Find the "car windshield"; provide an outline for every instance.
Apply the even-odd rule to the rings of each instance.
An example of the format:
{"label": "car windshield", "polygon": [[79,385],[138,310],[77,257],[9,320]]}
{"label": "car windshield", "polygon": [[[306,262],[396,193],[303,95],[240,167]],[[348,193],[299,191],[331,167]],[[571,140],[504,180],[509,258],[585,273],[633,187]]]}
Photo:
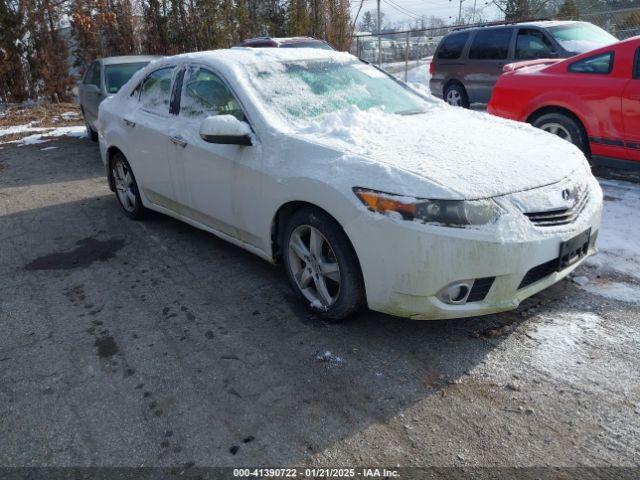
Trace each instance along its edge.
{"label": "car windshield", "polygon": [[618,42],[618,39],[601,28],[589,23],[576,23],[551,27],[547,28],[552,35],[566,51],[576,54],[584,53],[591,50]]}
{"label": "car windshield", "polygon": [[150,62],[139,62],[135,63],[114,64],[105,65],[105,77],[107,92],[111,94],[117,93],[124,84],[139,70],[148,64]]}
{"label": "car windshield", "polygon": [[377,108],[385,112],[405,115],[421,113],[426,110],[427,104],[420,96],[405,88],[374,67],[357,61],[345,63],[329,60],[312,60],[255,65],[251,76],[256,89],[264,103],[290,120],[311,119],[321,115],[340,111],[354,106],[362,110]]}

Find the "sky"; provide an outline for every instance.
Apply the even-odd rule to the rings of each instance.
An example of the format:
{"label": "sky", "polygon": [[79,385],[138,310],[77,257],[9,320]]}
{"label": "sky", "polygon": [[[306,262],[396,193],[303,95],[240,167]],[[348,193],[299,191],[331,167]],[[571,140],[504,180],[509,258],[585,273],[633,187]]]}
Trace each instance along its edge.
{"label": "sky", "polygon": [[[421,16],[427,17],[434,16],[441,18],[449,23],[455,22],[458,16],[459,0],[381,0],[381,10],[385,15],[383,26],[386,22],[399,23],[414,22]],[[490,18],[497,15],[497,8],[490,6],[486,6],[486,0],[476,0],[476,7],[478,11],[483,7],[485,16]],[[376,0],[365,0],[358,21],[360,21],[364,12],[368,10],[375,10],[377,5]],[[352,17],[355,17],[360,5],[360,0],[351,0]],[[463,11],[468,8],[473,7],[474,0],[463,0],[462,7]]]}

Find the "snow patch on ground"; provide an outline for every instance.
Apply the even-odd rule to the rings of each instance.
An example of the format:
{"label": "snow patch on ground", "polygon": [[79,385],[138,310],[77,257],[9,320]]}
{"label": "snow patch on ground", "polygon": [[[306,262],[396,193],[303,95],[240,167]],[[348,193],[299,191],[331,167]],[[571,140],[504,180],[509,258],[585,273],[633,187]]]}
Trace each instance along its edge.
{"label": "snow patch on ground", "polygon": [[583,367],[594,361],[594,352],[599,350],[603,352],[615,350],[614,346],[628,346],[632,348],[629,344],[638,342],[637,336],[632,329],[620,323],[611,324],[608,320],[593,312],[575,311],[559,311],[551,314],[540,315],[540,321],[527,328],[526,336],[533,341],[528,349],[521,352],[535,368],[560,381],[567,384],[578,383],[584,374]]}
{"label": "snow patch on ground", "polygon": [[587,266],[595,267],[597,276],[603,273],[620,273],[634,279],[629,282],[620,282],[607,280],[607,274],[599,278],[576,277],[572,279],[585,291],[611,299],[640,305],[640,285],[635,284],[634,280],[640,280],[640,216],[638,212],[638,206],[640,202],[640,185],[623,181],[599,179],[604,192],[604,203],[602,221],[597,243],[600,252],[586,261]]}
{"label": "snow patch on ground", "polygon": [[77,112],[73,111],[68,111],[60,114],[61,117],[66,120],[71,119],[79,118],[80,116],[81,115]]}
{"label": "snow patch on ground", "polygon": [[336,355],[330,351],[317,351],[314,356],[316,361],[327,364],[333,366],[341,365],[346,361],[340,356]]}
{"label": "snow patch on ground", "polygon": [[629,303],[640,304],[640,287],[638,286],[626,283],[616,282],[598,281],[600,282],[591,282],[581,287],[584,289],[584,290],[613,300],[623,301]]}
{"label": "snow patch on ground", "polygon": [[8,135],[23,133],[28,132],[36,132],[49,130],[44,127],[35,127],[34,124],[36,122],[30,122],[30,123],[0,128],[0,137]]}
{"label": "snow patch on ground", "polygon": [[34,145],[51,141],[58,137],[67,136],[78,138],[86,138],[86,128],[83,126],[71,126],[69,127],[48,128],[30,129],[26,131],[40,131],[43,133],[36,133],[25,137],[21,139],[7,142],[0,142],[1,143],[8,143],[15,144],[19,147],[27,145]]}
{"label": "snow patch on ground", "polygon": [[428,87],[431,76],[429,71],[430,69],[430,63],[426,63],[408,71],[407,78],[407,83],[413,83],[420,84],[424,85]]}
{"label": "snow patch on ground", "polygon": [[602,224],[598,238],[597,245],[600,250],[599,254],[589,259],[587,263],[605,271],[612,270],[626,274],[640,280],[640,215],[638,211],[638,205],[640,205],[640,185],[623,181],[599,179],[604,192],[604,206]]}

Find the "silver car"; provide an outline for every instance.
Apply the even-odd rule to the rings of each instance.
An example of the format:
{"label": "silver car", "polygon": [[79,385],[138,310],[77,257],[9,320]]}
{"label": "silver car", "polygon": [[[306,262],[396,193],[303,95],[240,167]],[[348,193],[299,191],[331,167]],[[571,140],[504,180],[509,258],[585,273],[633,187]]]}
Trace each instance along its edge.
{"label": "silver car", "polygon": [[88,135],[92,140],[97,141],[98,137],[97,130],[98,109],[99,105],[105,98],[118,92],[121,87],[140,69],[159,57],[155,56],[116,56],[97,59],[91,64],[84,75],[78,89],[79,102],[86,126]]}

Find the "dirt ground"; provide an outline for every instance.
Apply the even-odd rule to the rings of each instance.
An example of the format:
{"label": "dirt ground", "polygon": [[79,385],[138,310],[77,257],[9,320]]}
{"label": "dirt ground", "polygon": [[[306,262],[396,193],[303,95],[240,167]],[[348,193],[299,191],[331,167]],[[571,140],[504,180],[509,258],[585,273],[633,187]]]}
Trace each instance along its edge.
{"label": "dirt ground", "polygon": [[[0,142],[16,141],[36,132],[45,132],[55,128],[84,125],[80,109],[78,105],[73,103],[44,103],[40,105],[33,105],[11,104],[5,106],[0,111]],[[22,127],[17,131],[11,131],[17,126]]]}
{"label": "dirt ground", "polygon": [[[429,322],[409,321],[367,311],[345,324],[331,325],[314,318],[295,302],[282,270],[213,236],[161,215],[140,223],[125,219],[106,183],[96,144],[86,139],[61,138],[50,145],[2,146],[0,161],[0,466],[174,466],[298,465],[477,466],[640,466],[640,302],[631,294],[623,300],[596,288],[589,290],[568,279],[525,301],[517,311],[480,318]],[[607,270],[595,263],[580,267],[576,274],[596,284],[605,281],[623,282],[633,294],[640,282],[630,274]],[[610,202],[623,197],[607,187]]]}

